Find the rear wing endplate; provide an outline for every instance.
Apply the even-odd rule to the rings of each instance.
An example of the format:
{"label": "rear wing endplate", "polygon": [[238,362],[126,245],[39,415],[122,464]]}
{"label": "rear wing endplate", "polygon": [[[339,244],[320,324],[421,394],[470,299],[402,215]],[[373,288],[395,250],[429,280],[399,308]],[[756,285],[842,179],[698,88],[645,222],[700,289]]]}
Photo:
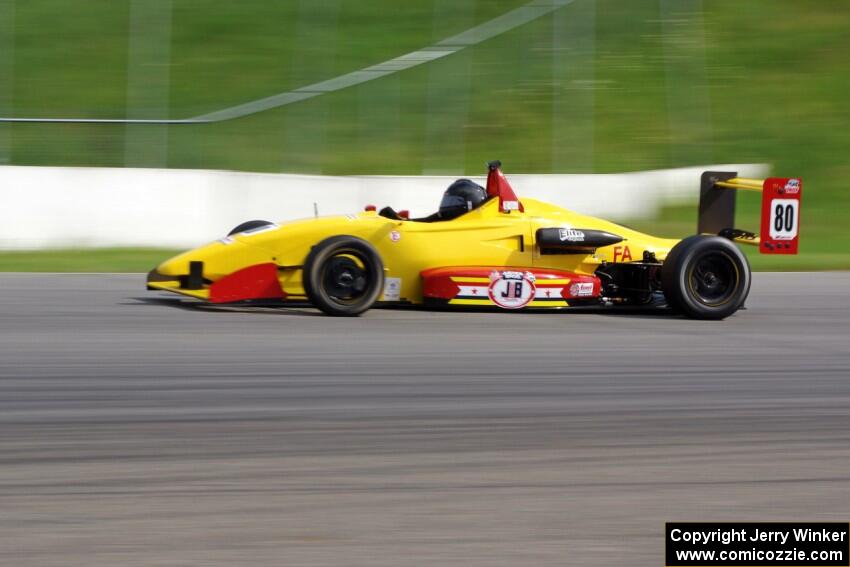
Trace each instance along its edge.
{"label": "rear wing endplate", "polygon": [[[728,237],[739,243],[757,245],[762,254],[797,254],[798,248],[801,197],[802,193],[802,181],[797,178],[770,178],[762,180],[739,178],[736,172],[724,172],[709,171],[702,173],[698,223],[697,232],[703,234],[716,234]],[[736,197],[736,190],[756,191],[762,193],[761,219],[760,236],[734,228]]]}

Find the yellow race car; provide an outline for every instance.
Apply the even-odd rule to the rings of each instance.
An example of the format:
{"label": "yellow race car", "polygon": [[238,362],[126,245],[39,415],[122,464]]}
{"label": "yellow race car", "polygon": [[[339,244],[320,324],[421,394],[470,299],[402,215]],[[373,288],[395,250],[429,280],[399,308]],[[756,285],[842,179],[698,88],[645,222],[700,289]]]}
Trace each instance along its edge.
{"label": "yellow race car", "polygon": [[[302,220],[281,224],[253,220],[236,227],[224,238],[165,261],[148,274],[147,289],[166,290],[213,303],[228,303],[262,300],[310,304],[333,316],[356,316],[376,305],[407,305],[446,308],[559,309],[581,306],[665,305],[691,318],[721,319],[737,311],[747,298],[751,280],[749,264],[735,242],[756,245],[764,253],[796,254],[797,250],[801,186],[799,179],[741,180],[732,172],[703,173],[698,234],[681,240],[653,237],[608,221],[582,215],[534,199],[518,199],[497,162],[490,162],[486,188],[466,179],[457,180],[445,193],[438,212],[428,217],[413,219],[403,211],[368,206],[359,214]],[[735,188],[763,192],[762,237],[734,228]]]}

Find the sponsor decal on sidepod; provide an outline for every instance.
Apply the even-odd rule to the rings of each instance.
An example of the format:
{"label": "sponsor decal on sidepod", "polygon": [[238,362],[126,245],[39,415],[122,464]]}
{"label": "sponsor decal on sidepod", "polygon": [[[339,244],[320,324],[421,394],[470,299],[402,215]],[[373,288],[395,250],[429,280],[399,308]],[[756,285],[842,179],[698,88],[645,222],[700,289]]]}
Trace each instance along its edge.
{"label": "sponsor decal on sidepod", "polygon": [[593,290],[594,284],[591,282],[579,282],[571,285],[569,290],[572,297],[585,297],[593,295]]}
{"label": "sponsor decal on sidepod", "polygon": [[507,271],[503,272],[493,271],[490,275],[490,283],[488,290],[490,300],[496,305],[505,309],[519,309],[526,306],[532,301],[536,294],[535,277],[531,272]]}
{"label": "sponsor decal on sidepod", "polygon": [[560,228],[559,231],[559,238],[562,242],[566,241],[573,242],[582,242],[585,240],[585,236],[584,232],[570,228]]}

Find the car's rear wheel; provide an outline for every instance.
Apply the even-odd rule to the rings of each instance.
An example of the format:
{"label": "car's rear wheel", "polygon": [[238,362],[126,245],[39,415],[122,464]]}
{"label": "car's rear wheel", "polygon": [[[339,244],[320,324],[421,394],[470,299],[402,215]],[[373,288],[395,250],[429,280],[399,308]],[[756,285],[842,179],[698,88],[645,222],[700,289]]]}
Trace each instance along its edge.
{"label": "car's rear wheel", "polygon": [[229,232],[227,236],[230,236],[244,232],[272,225],[273,223],[269,221],[261,220],[250,220],[252,221],[247,221],[240,224],[235,227]]}
{"label": "car's rear wheel", "polygon": [[372,245],[362,239],[350,236],[337,236],[326,239],[311,249],[304,264],[303,284],[308,298],[314,305],[327,314],[337,316],[356,316],[368,310],[377,300],[383,288],[384,278],[383,264],[379,255]]}
{"label": "car's rear wheel", "polygon": [[749,293],[751,282],[751,272],[747,259],[737,246],[727,239],[709,235],[696,235],[682,240],[669,253],[662,267],[662,289],[669,305],[674,309],[696,319],[722,319],[736,312],[744,303]]}

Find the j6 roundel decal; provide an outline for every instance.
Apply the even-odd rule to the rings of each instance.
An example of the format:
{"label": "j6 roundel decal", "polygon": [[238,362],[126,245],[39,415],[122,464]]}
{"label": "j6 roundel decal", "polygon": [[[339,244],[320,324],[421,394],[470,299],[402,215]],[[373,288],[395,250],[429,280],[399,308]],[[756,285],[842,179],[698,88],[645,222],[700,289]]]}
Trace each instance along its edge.
{"label": "j6 roundel decal", "polygon": [[490,300],[498,306],[507,309],[520,309],[529,304],[535,298],[536,288],[534,282],[536,277],[529,272],[509,271],[501,272],[493,271],[490,276],[490,282],[488,290]]}

